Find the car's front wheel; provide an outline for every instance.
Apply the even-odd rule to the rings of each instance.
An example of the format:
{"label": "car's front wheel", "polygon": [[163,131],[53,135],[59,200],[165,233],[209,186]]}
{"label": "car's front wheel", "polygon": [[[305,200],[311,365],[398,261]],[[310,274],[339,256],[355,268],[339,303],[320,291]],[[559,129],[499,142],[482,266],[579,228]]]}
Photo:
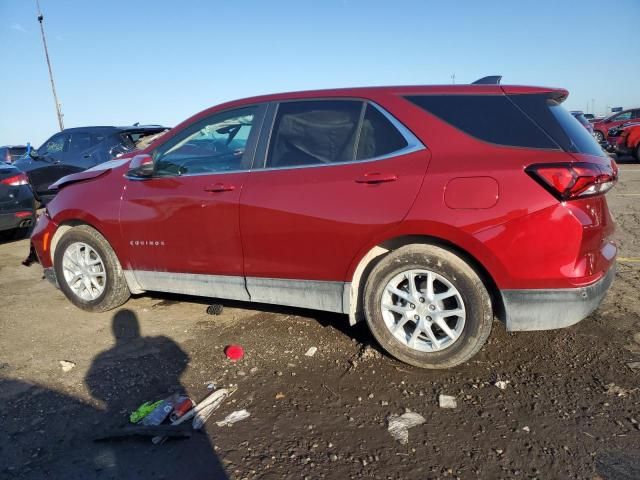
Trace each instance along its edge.
{"label": "car's front wheel", "polygon": [[72,228],[62,236],[56,247],[54,255],[54,267],[59,286],[68,299],[75,305],[84,310],[95,312],[101,312],[113,309],[125,303],[130,296],[130,292],[127,285],[119,262],[114,252],[108,242],[101,234],[91,227],[85,225]]}
{"label": "car's front wheel", "polygon": [[602,132],[595,130],[593,136],[594,134],[595,139],[600,143],[604,141],[604,135]]}
{"label": "car's front wheel", "polygon": [[398,359],[418,367],[435,369],[453,367],[466,361],[478,352],[490,334],[493,318],[491,300],[483,282],[476,273],[463,259],[446,249],[431,245],[414,244],[402,247],[390,253],[373,269],[367,281],[364,294],[364,306],[367,322],[375,338],[385,350]]}

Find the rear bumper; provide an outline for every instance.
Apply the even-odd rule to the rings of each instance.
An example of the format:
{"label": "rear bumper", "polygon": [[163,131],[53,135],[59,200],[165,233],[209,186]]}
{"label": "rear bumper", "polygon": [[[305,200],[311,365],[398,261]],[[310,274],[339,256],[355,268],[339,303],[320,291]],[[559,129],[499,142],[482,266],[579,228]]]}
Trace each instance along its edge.
{"label": "rear bumper", "polygon": [[9,230],[17,228],[26,227],[33,225],[35,218],[35,211],[32,209],[28,210],[23,210],[19,212],[13,213],[6,213],[0,214],[0,231]]}
{"label": "rear bumper", "polygon": [[554,289],[502,290],[501,293],[505,309],[506,327],[508,331],[527,331],[557,329],[570,326],[584,319],[600,305],[615,277],[615,264],[613,264],[606,274],[601,279],[590,285],[578,288]]}

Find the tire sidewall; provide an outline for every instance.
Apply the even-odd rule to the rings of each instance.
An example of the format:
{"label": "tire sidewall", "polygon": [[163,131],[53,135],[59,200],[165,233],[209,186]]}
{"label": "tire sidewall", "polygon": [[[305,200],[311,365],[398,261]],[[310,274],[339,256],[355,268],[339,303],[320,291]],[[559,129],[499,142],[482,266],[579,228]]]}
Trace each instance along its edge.
{"label": "tire sidewall", "polygon": [[[446,368],[461,363],[474,353],[483,329],[487,327],[486,322],[493,322],[489,296],[480,279],[470,267],[460,259],[446,251],[449,255],[442,256],[438,253],[439,248],[435,247],[424,251],[412,251],[393,253],[388,257],[389,261],[379,264],[367,281],[364,303],[367,322],[376,340],[393,356],[412,365],[427,368]],[[396,339],[386,326],[380,304],[386,286],[390,280],[401,272],[414,269],[430,270],[444,277],[458,290],[464,304],[466,315],[464,328],[459,338],[451,345],[443,350],[435,352],[421,352],[404,345]],[[427,253],[430,249],[435,253]]]}
{"label": "tire sidewall", "polygon": [[[73,304],[82,309],[90,311],[100,310],[99,306],[102,304],[103,300],[109,296],[113,288],[113,280],[117,273],[110,256],[95,238],[88,233],[79,229],[73,229],[65,233],[57,245],[54,254],[54,269],[59,286],[65,295]],[[99,297],[93,300],[85,300],[78,297],[67,283],[65,278],[62,264],[65,251],[72,243],[82,242],[92,247],[99,255],[105,267],[106,283],[104,290]]]}

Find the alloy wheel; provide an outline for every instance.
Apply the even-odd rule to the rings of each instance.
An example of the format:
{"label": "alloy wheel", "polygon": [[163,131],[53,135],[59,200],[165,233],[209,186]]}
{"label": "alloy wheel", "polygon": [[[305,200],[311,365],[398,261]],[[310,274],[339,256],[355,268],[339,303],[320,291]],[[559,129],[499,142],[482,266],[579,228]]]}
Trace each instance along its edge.
{"label": "alloy wheel", "polygon": [[382,316],[387,327],[393,336],[404,345],[421,352],[434,352],[446,349],[458,340],[465,326],[466,313],[462,296],[453,284],[440,274],[427,270],[406,270],[394,276],[386,285],[381,301]]}
{"label": "alloy wheel", "polygon": [[76,242],[69,245],[64,253],[62,264],[65,281],[75,295],[84,300],[94,300],[100,297],[104,291],[106,284],[106,269],[103,261],[97,251],[88,244],[81,242]]}

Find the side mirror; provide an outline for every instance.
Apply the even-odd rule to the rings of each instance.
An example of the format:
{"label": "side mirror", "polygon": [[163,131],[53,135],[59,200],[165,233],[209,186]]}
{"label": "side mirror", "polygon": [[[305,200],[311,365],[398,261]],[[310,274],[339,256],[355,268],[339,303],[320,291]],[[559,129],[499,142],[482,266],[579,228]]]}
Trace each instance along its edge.
{"label": "side mirror", "polygon": [[146,154],[141,154],[133,157],[129,165],[129,169],[127,173],[128,176],[140,178],[149,178],[153,175],[154,165],[153,159],[150,155]]}

